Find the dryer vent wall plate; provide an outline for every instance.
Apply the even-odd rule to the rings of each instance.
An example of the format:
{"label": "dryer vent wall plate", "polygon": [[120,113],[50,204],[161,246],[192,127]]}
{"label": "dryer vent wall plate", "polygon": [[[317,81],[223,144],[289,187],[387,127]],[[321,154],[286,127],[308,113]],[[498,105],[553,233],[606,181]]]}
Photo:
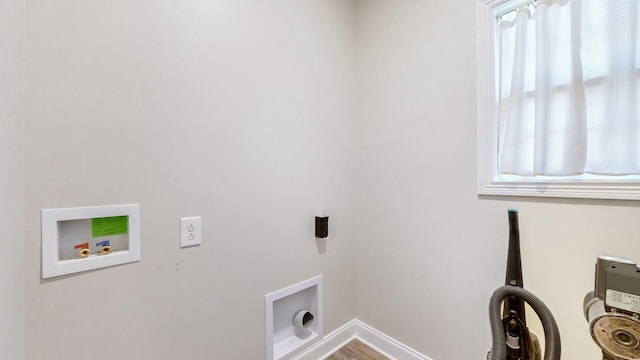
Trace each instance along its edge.
{"label": "dryer vent wall plate", "polygon": [[41,211],[42,273],[43,279],[139,261],[140,257],[140,219],[139,204],[51,209],[46,209]]}
{"label": "dryer vent wall plate", "polygon": [[297,355],[323,338],[323,277],[321,275],[270,294],[265,295],[266,325],[266,360],[288,360]]}

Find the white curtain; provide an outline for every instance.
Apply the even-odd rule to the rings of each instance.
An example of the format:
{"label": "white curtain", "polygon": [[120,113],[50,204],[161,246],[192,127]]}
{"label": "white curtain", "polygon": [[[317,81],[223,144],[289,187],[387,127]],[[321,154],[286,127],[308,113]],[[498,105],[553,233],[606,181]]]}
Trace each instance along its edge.
{"label": "white curtain", "polygon": [[502,174],[562,176],[587,173],[612,175],[640,174],[640,119],[639,115],[640,71],[640,48],[637,43],[640,30],[638,26],[639,4],[638,0],[540,0],[519,8],[516,17],[499,22],[499,142],[498,146],[499,170]]}

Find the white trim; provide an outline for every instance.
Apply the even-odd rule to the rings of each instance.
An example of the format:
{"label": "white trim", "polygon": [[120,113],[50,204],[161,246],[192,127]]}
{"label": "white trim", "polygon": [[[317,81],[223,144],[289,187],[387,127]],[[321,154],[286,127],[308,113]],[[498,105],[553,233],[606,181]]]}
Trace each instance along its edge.
{"label": "white trim", "polygon": [[321,341],[291,360],[322,360],[326,358],[353,339],[358,339],[391,360],[433,360],[428,357],[356,319],[354,319],[328,335]]}
{"label": "white trim", "polygon": [[356,334],[356,338],[357,338],[373,348],[377,351],[393,360],[433,360],[413,349],[394,339],[363,323],[356,320],[357,321]]}
{"label": "white trim", "polygon": [[523,182],[504,182],[490,181],[477,191],[481,195],[500,195],[523,196],[552,197],[574,198],[601,199],[640,200],[640,187],[636,184],[623,185],[612,183],[601,184],[589,183],[545,183]]}
{"label": "white trim", "polygon": [[511,2],[517,5],[519,0],[476,0],[477,98],[477,175],[477,191],[479,195],[495,195],[604,199],[640,200],[640,182],[634,181],[568,181],[505,181],[493,175],[497,173],[497,149],[495,145],[497,141],[497,131],[495,121],[497,106],[495,96],[494,68],[495,58],[495,28],[496,24],[495,15],[503,8],[503,4]]}
{"label": "white trim", "polygon": [[354,327],[357,320],[354,319],[326,336],[326,337],[300,354],[290,360],[315,360],[324,359],[345,345],[350,341],[355,338],[355,331]]}
{"label": "white trim", "polygon": [[478,194],[486,194],[488,186],[493,185],[493,175],[497,169],[495,161],[497,149],[494,149],[497,131],[496,125],[493,120],[496,115],[497,108],[495,92],[496,92],[494,79],[495,65],[495,28],[496,24],[494,7],[504,4],[507,0],[500,1],[484,0],[476,0],[476,46],[477,68],[477,127],[478,137],[477,150]]}

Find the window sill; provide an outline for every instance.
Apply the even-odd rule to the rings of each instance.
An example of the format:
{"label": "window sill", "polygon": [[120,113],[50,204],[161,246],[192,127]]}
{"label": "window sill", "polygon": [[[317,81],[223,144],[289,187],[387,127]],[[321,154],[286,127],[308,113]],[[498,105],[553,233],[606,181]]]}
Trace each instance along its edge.
{"label": "window sill", "polygon": [[485,184],[480,184],[478,191],[479,195],[523,196],[536,197],[582,198],[589,199],[607,199],[630,200],[640,200],[640,183],[635,182],[631,183],[625,182],[609,182],[603,183],[582,181],[578,182],[573,181],[561,182],[507,181],[492,181]]}

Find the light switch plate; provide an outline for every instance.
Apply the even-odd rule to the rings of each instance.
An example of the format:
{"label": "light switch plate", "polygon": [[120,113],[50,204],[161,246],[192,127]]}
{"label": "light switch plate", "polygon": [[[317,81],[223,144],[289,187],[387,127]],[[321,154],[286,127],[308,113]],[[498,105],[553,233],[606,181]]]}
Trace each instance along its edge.
{"label": "light switch plate", "polygon": [[200,215],[195,217],[185,217],[181,218],[180,225],[180,246],[181,248],[199,245],[201,245],[201,219]]}

